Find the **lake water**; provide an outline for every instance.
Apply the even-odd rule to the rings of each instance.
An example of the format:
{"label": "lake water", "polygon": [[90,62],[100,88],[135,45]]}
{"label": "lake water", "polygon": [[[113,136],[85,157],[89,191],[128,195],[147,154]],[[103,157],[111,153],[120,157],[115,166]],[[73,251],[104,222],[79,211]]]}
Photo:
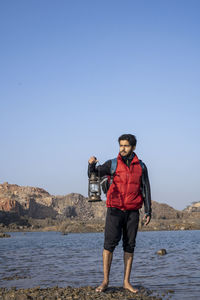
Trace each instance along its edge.
{"label": "lake water", "polygon": [[[103,277],[102,268],[102,255],[103,233],[69,234],[65,236],[57,232],[31,232],[23,233],[20,232],[16,233],[11,233],[11,238],[0,239],[0,287],[8,287],[27,288],[36,286],[45,287],[51,287],[56,285],[63,287],[70,285],[74,287],[85,286],[89,285],[94,286],[98,285],[101,281]],[[200,299],[200,231],[162,231],[158,232],[140,232],[138,233],[131,279],[132,283],[161,293],[171,289],[175,291],[171,298],[176,300],[185,299],[195,300]],[[115,249],[110,277],[110,286],[122,286],[123,278],[123,253],[121,244]],[[167,255],[163,256],[158,256],[155,252],[164,247],[167,251]]]}

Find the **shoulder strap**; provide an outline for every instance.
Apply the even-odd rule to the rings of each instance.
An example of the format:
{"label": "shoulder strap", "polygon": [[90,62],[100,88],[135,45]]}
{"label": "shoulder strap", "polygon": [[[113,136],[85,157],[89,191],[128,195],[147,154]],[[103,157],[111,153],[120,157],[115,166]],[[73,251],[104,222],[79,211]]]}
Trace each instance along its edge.
{"label": "shoulder strap", "polygon": [[117,158],[115,158],[111,160],[111,176],[113,176],[116,170],[117,166]]}

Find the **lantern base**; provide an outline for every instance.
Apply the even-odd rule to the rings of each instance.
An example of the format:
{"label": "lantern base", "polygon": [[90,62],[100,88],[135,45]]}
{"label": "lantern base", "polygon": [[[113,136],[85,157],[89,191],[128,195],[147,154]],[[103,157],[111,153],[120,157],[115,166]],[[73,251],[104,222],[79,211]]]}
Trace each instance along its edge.
{"label": "lantern base", "polygon": [[98,202],[102,201],[100,197],[98,196],[91,196],[88,200],[88,202]]}
{"label": "lantern base", "polygon": [[88,202],[101,202],[103,200],[99,199],[101,200],[93,200],[89,199]]}

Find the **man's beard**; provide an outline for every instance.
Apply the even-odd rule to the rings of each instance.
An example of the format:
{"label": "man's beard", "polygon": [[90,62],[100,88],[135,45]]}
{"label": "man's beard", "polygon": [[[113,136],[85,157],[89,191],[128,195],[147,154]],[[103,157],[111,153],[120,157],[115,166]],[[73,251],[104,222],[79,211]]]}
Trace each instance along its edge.
{"label": "man's beard", "polygon": [[132,155],[133,151],[132,150],[128,152],[122,151],[120,152],[121,156],[125,158],[127,157],[127,158]]}
{"label": "man's beard", "polygon": [[126,152],[122,151],[119,153],[123,156],[127,156],[129,154]]}

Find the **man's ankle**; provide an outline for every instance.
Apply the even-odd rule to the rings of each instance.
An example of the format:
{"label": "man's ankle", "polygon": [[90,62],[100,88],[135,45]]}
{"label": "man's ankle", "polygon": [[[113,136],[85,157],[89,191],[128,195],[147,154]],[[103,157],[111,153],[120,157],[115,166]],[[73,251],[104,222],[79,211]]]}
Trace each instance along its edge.
{"label": "man's ankle", "polygon": [[125,285],[129,285],[130,283],[130,281],[128,280],[124,280],[123,284]]}

